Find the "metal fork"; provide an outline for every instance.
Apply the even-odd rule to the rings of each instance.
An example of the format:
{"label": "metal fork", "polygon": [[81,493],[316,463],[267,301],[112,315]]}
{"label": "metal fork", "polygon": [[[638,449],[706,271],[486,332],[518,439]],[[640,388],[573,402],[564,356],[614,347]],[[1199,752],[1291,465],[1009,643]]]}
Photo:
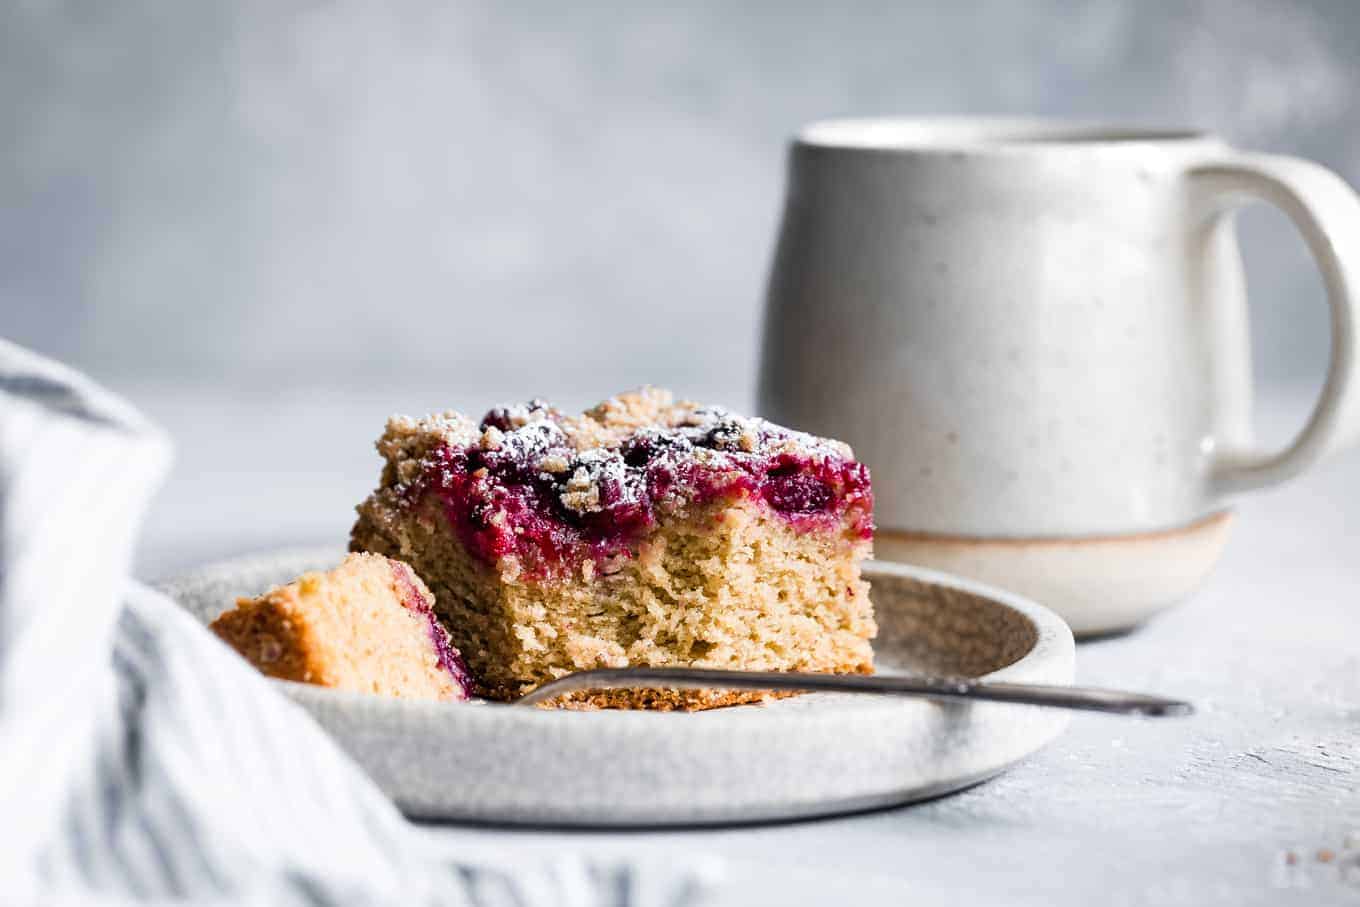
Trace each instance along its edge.
{"label": "metal fork", "polygon": [[586,690],[636,688],[733,689],[748,690],[841,692],[911,696],[939,700],[959,699],[1010,703],[1151,717],[1185,716],[1193,713],[1193,707],[1186,701],[1133,692],[1071,686],[979,681],[974,679],[919,675],[845,675],[785,672],[750,672],[714,669],[625,667],[582,671],[545,683],[514,702],[520,705],[537,705],[565,693]]}

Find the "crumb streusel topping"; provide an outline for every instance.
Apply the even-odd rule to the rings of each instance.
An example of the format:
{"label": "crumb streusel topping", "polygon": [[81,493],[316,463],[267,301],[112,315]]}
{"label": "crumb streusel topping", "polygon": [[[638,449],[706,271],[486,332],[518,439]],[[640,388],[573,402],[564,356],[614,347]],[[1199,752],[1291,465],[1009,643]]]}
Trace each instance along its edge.
{"label": "crumb streusel topping", "polygon": [[490,564],[513,555],[523,570],[544,575],[588,557],[598,562],[624,554],[662,515],[727,497],[744,496],[760,501],[794,525],[824,529],[842,521],[860,539],[872,536],[872,497],[868,472],[845,444],[784,428],[759,418],[741,416],[720,407],[673,401],[671,393],[651,387],[613,397],[578,416],[568,416],[541,399],[491,409],[478,424],[453,411],[417,420],[394,416],[378,448],[388,460],[385,484],[396,486],[413,505],[430,493],[438,496],[448,519],[468,548]]}

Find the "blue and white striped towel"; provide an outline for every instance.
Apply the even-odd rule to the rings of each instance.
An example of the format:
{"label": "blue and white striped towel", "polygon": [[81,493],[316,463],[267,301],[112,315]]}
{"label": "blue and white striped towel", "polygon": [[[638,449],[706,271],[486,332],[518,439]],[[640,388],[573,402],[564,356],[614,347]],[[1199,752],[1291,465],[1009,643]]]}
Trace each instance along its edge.
{"label": "blue and white striped towel", "polygon": [[127,579],[130,551],[144,507],[171,461],[169,441],[132,408],[75,372],[0,340],[0,905],[42,904],[479,905],[694,904],[701,890],[690,874],[662,875],[581,860],[515,861],[504,853],[448,855],[410,824],[308,717],[169,600]]}

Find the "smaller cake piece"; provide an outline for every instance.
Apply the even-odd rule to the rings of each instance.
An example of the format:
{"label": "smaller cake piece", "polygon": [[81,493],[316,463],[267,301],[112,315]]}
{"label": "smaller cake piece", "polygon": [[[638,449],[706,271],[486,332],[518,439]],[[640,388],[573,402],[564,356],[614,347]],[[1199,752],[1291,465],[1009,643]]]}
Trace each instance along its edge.
{"label": "smaller cake piece", "polygon": [[465,664],[433,612],[434,596],[406,563],[375,554],[349,554],[341,565],[327,572],[309,572],[256,598],[239,598],[235,608],[220,615],[209,627],[262,672],[273,677],[347,690],[414,699],[459,701],[469,699],[471,686]]}

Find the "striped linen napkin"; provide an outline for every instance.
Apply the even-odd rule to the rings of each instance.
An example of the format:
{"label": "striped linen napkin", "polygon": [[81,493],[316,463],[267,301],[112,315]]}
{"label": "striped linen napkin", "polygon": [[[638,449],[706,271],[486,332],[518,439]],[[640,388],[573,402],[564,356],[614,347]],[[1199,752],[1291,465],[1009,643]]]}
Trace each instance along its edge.
{"label": "striped linen napkin", "polygon": [[146,503],[170,465],[170,445],[164,435],[121,400],[61,365],[0,340],[0,904],[149,904],[370,905],[689,905],[702,901],[705,887],[694,873],[595,863],[580,859],[516,860],[506,853],[448,854],[407,821],[311,720],[166,597],[127,579],[132,544]]}

